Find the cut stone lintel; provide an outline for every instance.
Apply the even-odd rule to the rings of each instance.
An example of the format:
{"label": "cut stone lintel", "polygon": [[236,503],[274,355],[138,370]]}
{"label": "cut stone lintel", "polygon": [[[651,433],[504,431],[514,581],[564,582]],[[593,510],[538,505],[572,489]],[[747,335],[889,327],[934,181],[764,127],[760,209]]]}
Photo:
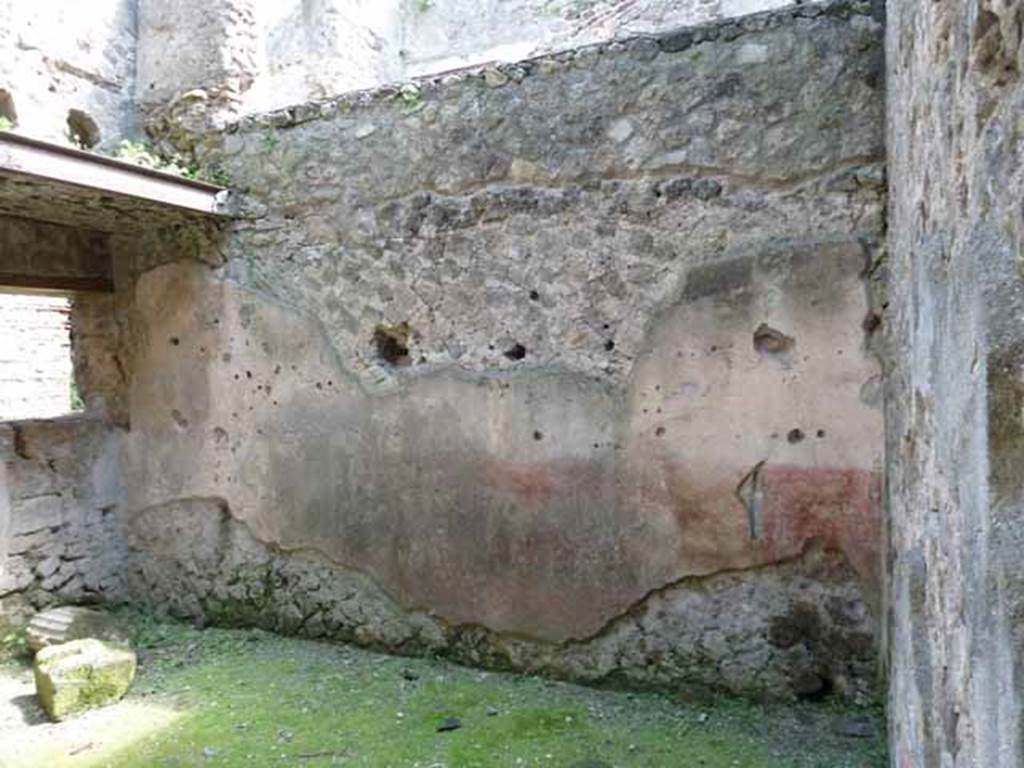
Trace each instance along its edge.
{"label": "cut stone lintel", "polygon": [[[227,219],[228,190],[219,186],[141,167],[127,162],[0,131],[0,214],[86,228],[102,232],[146,231],[155,225],[170,223],[206,222]],[[0,272],[4,271],[4,259],[0,257]]]}
{"label": "cut stone lintel", "polygon": [[62,293],[82,291],[113,291],[113,268],[109,244],[110,234],[81,226],[69,226],[25,218],[0,215],[0,292],[33,293]]}
{"label": "cut stone lintel", "polygon": [[53,276],[39,276],[0,272],[0,293],[35,294],[60,294],[84,292],[113,292],[114,286],[112,279],[103,277]]}

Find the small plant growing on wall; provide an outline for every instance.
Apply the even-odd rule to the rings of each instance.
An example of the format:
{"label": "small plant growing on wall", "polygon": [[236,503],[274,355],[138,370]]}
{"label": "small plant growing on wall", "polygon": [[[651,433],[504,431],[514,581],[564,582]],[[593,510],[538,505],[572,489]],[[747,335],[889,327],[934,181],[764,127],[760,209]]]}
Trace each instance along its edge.
{"label": "small plant growing on wall", "polygon": [[85,403],[82,397],[76,382],[72,378],[69,388],[69,406],[71,411],[81,411],[85,410]]}
{"label": "small plant growing on wall", "polygon": [[420,110],[424,106],[422,95],[419,88],[414,84],[410,83],[402,86],[399,91],[396,97],[400,103],[402,110],[408,113],[412,113]]}
{"label": "small plant growing on wall", "polygon": [[18,117],[13,96],[8,89],[0,88],[0,130],[5,131],[14,131],[18,122]]}
{"label": "small plant growing on wall", "polygon": [[195,167],[189,165],[177,158],[166,158],[161,156],[145,143],[122,140],[110,154],[114,157],[142,167],[169,173],[188,178],[194,178],[198,171]]}
{"label": "small plant growing on wall", "polygon": [[188,179],[206,181],[224,186],[229,186],[229,180],[226,173],[219,167],[203,169],[195,161],[188,161],[178,156],[166,157],[159,154],[151,147],[145,143],[122,140],[110,154],[114,157],[132,163],[138,166],[176,175]]}

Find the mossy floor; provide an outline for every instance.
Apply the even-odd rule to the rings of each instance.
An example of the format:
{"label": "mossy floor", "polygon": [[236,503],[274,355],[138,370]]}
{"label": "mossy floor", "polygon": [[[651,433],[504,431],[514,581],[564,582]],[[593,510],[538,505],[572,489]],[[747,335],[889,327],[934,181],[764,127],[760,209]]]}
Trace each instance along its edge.
{"label": "mossy floor", "polygon": [[[252,766],[349,766],[447,768],[538,766],[594,768],[614,766],[664,766],[672,768],[880,768],[886,764],[881,713],[829,704],[761,705],[726,699],[693,703],[665,696],[603,691],[525,676],[481,672],[436,660],[396,658],[344,646],[282,638],[258,631],[204,630],[133,617],[139,632],[140,670],[132,691],[124,702],[61,724],[44,723],[31,698],[31,675],[25,660],[7,660],[0,669],[0,736],[0,766],[113,766],[117,767]],[[438,731],[446,723],[455,730]]]}

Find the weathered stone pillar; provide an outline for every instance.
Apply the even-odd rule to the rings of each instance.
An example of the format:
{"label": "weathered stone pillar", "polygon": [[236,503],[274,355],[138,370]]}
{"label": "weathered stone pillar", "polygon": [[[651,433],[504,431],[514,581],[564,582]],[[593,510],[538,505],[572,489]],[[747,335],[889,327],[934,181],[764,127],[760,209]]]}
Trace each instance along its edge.
{"label": "weathered stone pillar", "polygon": [[888,491],[891,520],[889,612],[890,714],[893,766],[937,767],[1018,766],[1022,763],[1019,713],[1024,595],[1019,569],[1024,475],[1024,334],[1021,265],[1024,219],[1021,215],[1024,88],[1020,34],[1024,5],[996,0],[935,3],[928,0],[890,0],[888,18],[890,329],[893,354],[887,408]]}
{"label": "weathered stone pillar", "polygon": [[183,0],[171,3],[160,0],[140,0],[138,12],[138,46],[137,101],[146,114],[146,128],[156,138],[165,140],[179,148],[186,148],[194,138],[189,135],[207,126],[216,126],[235,111],[257,76],[258,46],[255,19],[256,0]]}

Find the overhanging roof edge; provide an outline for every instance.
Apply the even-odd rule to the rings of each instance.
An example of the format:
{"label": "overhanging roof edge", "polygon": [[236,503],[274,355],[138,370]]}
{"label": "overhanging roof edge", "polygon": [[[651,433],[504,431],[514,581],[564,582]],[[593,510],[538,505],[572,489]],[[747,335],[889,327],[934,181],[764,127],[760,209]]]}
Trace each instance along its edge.
{"label": "overhanging roof edge", "polygon": [[226,216],[228,189],[219,186],[142,167],[120,160],[6,132],[0,131],[0,175],[5,173],[32,177],[46,181],[94,191],[99,194],[120,196],[144,200],[209,216]]}

